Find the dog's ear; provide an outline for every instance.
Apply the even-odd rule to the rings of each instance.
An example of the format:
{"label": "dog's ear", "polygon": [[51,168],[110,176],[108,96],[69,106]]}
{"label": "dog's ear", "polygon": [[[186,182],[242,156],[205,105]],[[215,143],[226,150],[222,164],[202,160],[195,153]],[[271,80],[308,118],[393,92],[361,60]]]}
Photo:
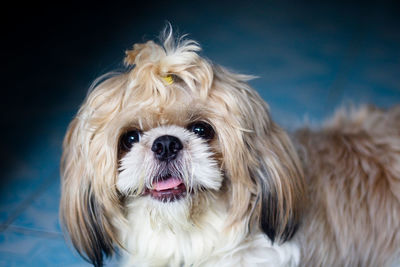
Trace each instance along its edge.
{"label": "dog's ear", "polygon": [[[290,239],[296,231],[299,224],[303,206],[304,191],[303,174],[302,168],[296,151],[290,139],[286,133],[270,119],[266,106],[260,104],[252,109],[254,116],[258,118],[253,121],[254,124],[251,132],[244,132],[243,136],[246,152],[253,159],[250,161],[246,161],[249,171],[250,179],[255,185],[256,191],[256,199],[253,205],[254,210],[252,215],[259,223],[259,225],[264,232],[273,241],[284,242]],[[254,101],[263,101],[257,97]],[[258,106],[261,110],[256,110]]]}
{"label": "dog's ear", "polygon": [[[63,198],[61,204],[61,218],[63,222],[63,225],[69,233],[70,238],[74,246],[82,257],[86,260],[90,262],[95,266],[103,266],[103,256],[109,257],[113,252],[113,244],[112,240],[107,232],[107,223],[102,214],[103,212],[101,207],[97,202],[91,191],[90,186],[81,185],[87,189],[74,188],[70,187],[70,192],[63,194]],[[65,185],[64,188],[68,187],[70,185]]]}
{"label": "dog's ear", "polygon": [[218,105],[225,108],[219,112],[224,115],[224,121],[215,127],[219,130],[219,138],[221,145],[223,157],[223,164],[226,174],[229,178],[231,195],[231,212],[233,222],[243,220],[243,217],[248,217],[250,228],[256,225],[273,241],[283,242],[291,238],[295,232],[298,225],[303,202],[304,192],[303,171],[293,144],[285,132],[271,120],[267,104],[261,98],[247,83],[248,77],[241,75],[234,74],[218,66],[214,66],[214,97],[219,97],[217,103],[223,103]]}
{"label": "dog's ear", "polygon": [[257,198],[254,216],[259,220],[259,225],[264,232],[272,241],[283,242],[290,239],[296,231],[299,225],[304,195],[303,174],[297,154],[289,138],[284,131],[272,122],[268,130],[260,136],[253,136],[249,135],[244,139],[250,139],[254,145],[254,139],[260,139],[255,142],[256,148],[248,144],[249,151],[256,159],[256,163],[255,168],[250,169],[250,175],[257,187]]}
{"label": "dog's ear", "polygon": [[68,233],[73,244],[81,256],[96,266],[103,266],[103,255],[108,256],[112,254],[113,250],[112,239],[109,232],[111,227],[105,219],[103,209],[96,199],[93,191],[92,182],[90,176],[94,174],[86,165],[90,165],[90,160],[84,157],[84,147],[78,147],[80,142],[76,140],[79,134],[78,119],[75,119],[71,124],[64,141],[64,150],[61,169],[62,185],[62,195],[60,205],[60,217],[64,228]]}
{"label": "dog's ear", "polygon": [[110,120],[116,105],[110,100],[109,94],[115,94],[114,86],[118,86],[119,77],[114,77],[107,80],[100,85],[90,94],[75,118],[71,123],[67,131],[63,145],[63,152],[61,164],[62,193],[60,204],[60,217],[63,228],[68,233],[73,245],[82,256],[96,266],[101,266],[103,262],[103,256],[111,256],[114,251],[114,245],[119,244],[115,229],[115,223],[123,221],[120,197],[116,188],[117,166],[117,147],[115,133],[111,134],[103,127],[104,121]]}

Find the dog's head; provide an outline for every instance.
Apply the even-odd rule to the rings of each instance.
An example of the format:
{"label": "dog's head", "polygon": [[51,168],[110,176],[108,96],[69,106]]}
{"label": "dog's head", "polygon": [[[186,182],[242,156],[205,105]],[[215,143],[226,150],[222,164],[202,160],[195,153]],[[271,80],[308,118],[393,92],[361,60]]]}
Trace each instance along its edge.
{"label": "dog's head", "polygon": [[92,89],[75,118],[71,123],[65,138],[62,162],[62,184],[61,217],[74,245],[78,251],[96,265],[101,265],[103,256],[112,254],[114,247],[120,245],[116,229],[122,225],[127,215],[126,203],[140,203],[155,211],[153,215],[170,224],[185,223],[185,220],[194,220],[189,215],[194,208],[201,215],[201,206],[212,205],[217,201],[224,201],[230,215],[226,228],[246,220],[250,232],[254,228],[261,229],[272,241],[283,242],[293,235],[297,226],[303,192],[302,171],[295,151],[287,135],[270,118],[267,105],[246,82],[252,77],[233,73],[204,59],[197,53],[200,49],[196,42],[182,39],[176,41],[168,31],[162,45],[150,41],[144,44],[137,44],[126,53],[125,64],[132,67],[126,72],[108,77]]}

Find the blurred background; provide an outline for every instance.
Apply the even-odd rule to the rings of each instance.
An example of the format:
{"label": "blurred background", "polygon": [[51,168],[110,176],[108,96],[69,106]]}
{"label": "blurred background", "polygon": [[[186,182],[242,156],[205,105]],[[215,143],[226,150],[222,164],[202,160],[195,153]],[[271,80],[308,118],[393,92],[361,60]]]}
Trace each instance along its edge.
{"label": "blurred background", "polygon": [[[94,79],[108,71],[123,70],[124,51],[135,43],[157,38],[168,20],[176,31],[198,41],[203,47],[202,55],[238,72],[260,76],[250,83],[270,105],[273,118],[289,131],[305,125],[316,127],[340,105],[369,103],[385,108],[400,102],[400,11],[397,1],[361,1],[357,2],[317,1],[284,1],[252,1],[248,3],[232,1],[147,1],[125,5],[115,3],[97,4],[89,8],[79,5],[52,6],[36,4],[13,4],[9,7],[3,7],[1,19],[2,90],[0,106],[1,125],[0,236],[0,266],[82,266],[86,264],[64,240],[58,220],[58,204],[60,195],[59,164],[63,136],[69,123],[78,109]],[[114,259],[108,265],[116,264]]]}

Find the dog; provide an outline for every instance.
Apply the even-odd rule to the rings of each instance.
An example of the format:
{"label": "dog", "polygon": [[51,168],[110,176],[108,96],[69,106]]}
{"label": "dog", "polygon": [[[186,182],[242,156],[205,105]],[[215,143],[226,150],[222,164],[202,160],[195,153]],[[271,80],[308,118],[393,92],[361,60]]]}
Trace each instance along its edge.
{"label": "dog", "polygon": [[198,43],[185,37],[176,38],[170,29],[166,29],[159,43],[151,41],[135,45],[127,51],[125,59],[126,71],[102,77],[93,87],[69,127],[64,140],[61,167],[62,189],[60,212],[64,230],[79,253],[95,266],[102,266],[104,257],[120,253],[122,266],[386,266],[396,263],[400,255],[400,106],[384,111],[369,105],[348,111],[341,109],[319,130],[304,128],[289,135],[270,118],[268,106],[247,82],[254,77],[235,73],[200,56]]}

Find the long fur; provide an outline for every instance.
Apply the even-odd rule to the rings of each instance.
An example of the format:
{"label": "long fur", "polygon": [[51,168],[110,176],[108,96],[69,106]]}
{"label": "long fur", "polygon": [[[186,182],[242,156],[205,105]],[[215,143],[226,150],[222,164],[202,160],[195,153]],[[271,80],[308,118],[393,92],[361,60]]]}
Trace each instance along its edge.
{"label": "long fur", "polygon": [[310,198],[308,211],[303,217],[301,235],[298,235],[302,250],[304,266],[388,266],[395,260],[400,264],[400,154],[400,107],[396,106],[386,112],[373,107],[364,107],[359,109],[346,111],[342,109],[329,121],[321,131],[313,131],[306,129],[298,132],[297,136],[303,156],[306,173],[308,188],[307,194]]}
{"label": "long fur", "polygon": [[[196,42],[182,38],[175,39],[170,31],[166,30],[161,45],[152,41],[136,45],[126,53],[125,64],[131,67],[127,72],[113,75],[93,88],[69,127],[65,138],[61,172],[62,180],[61,219],[77,251],[96,266],[103,265],[103,256],[111,256],[117,248],[123,255],[123,264],[127,266],[293,266],[299,265],[310,266],[377,266],[386,264],[399,255],[400,163],[399,108],[386,113],[375,110],[363,110],[353,116],[338,115],[321,132],[300,131],[292,141],[284,131],[270,119],[268,106],[247,83],[251,76],[236,74],[199,56],[200,47]],[[165,168],[173,169],[185,182],[189,195],[180,201],[162,203],[142,194]],[[150,147],[154,139],[165,134],[177,136],[185,145],[177,162],[164,166],[153,159]],[[213,127],[216,136],[208,143],[188,131],[188,125],[197,121],[205,121]],[[143,134],[140,141],[129,151],[121,151],[119,144],[121,136],[129,129],[138,129]],[[164,80],[167,75],[173,80],[172,84]]]}

